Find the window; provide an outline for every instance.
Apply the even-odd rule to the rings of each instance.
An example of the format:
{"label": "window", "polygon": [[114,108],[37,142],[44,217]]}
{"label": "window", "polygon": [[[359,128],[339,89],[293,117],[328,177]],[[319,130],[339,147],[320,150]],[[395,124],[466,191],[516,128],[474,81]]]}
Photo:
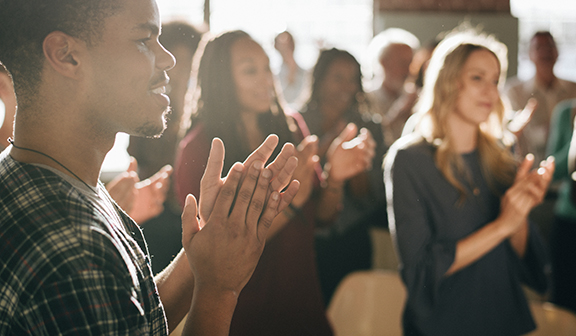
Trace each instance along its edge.
{"label": "window", "polygon": [[536,31],[543,30],[550,31],[555,38],[559,51],[559,58],[556,65],[555,70],[557,76],[569,80],[576,81],[576,1],[572,0],[551,0],[547,1],[535,0],[510,0],[512,14],[519,19],[519,43],[518,76],[523,79],[530,78],[534,73],[534,68],[529,59],[528,52],[529,42],[532,36]]}

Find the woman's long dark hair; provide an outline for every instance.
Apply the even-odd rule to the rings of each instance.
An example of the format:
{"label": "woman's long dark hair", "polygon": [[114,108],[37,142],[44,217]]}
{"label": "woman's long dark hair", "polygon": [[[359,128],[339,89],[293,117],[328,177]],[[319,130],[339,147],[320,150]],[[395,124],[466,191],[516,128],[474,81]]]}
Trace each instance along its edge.
{"label": "woman's long dark hair", "polygon": [[[224,33],[209,41],[206,45],[199,64],[197,76],[197,100],[191,118],[191,125],[202,122],[209,138],[219,137],[224,141],[226,148],[226,157],[224,167],[226,172],[234,162],[243,161],[254,148],[250,148],[246,135],[249,130],[245,130],[240,114],[240,104],[236,95],[236,90],[231,67],[231,49],[235,42],[242,39],[252,39],[249,35],[242,31],[237,30]],[[286,142],[291,142],[295,140],[289,126],[283,110],[275,94],[270,111],[259,115],[258,125],[263,134],[275,133],[279,136],[281,142],[272,158],[278,153],[282,145]]]}
{"label": "woman's long dark hair", "polygon": [[[309,98],[302,112],[305,113],[319,113],[320,98],[321,86],[323,85],[329,69],[332,64],[338,60],[345,60],[355,65],[358,75],[356,79],[358,91],[349,109],[344,113],[343,118],[349,121],[356,122],[362,119],[367,112],[368,106],[361,107],[362,103],[366,105],[369,103],[365,100],[362,79],[361,66],[354,56],[347,51],[335,48],[332,48],[321,51],[312,72],[312,76],[310,94]],[[310,118],[310,116],[306,119],[311,121],[313,125],[308,125],[317,131],[317,125],[314,125],[317,118]],[[322,116],[314,116],[320,118]]]}

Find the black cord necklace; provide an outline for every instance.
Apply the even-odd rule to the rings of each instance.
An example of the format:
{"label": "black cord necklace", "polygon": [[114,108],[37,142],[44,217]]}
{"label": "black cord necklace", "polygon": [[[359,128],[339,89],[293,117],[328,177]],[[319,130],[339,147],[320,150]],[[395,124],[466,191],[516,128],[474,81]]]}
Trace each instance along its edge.
{"label": "black cord necklace", "polygon": [[77,175],[72,171],[60,162],[49,155],[37,150],[32,149],[18,146],[14,144],[14,140],[12,138],[8,138],[8,142],[15,148],[21,150],[23,150],[39,154],[53,161],[59,165],[71,174],[78,180],[84,184],[88,189],[94,192],[95,192],[94,188],[89,185],[85,182]]}

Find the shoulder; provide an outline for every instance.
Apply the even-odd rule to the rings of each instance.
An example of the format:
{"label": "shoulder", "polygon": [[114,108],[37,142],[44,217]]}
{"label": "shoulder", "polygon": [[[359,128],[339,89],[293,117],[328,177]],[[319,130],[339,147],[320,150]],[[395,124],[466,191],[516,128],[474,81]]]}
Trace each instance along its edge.
{"label": "shoulder", "polygon": [[0,236],[0,254],[4,256],[0,261],[0,278],[4,286],[30,293],[44,284],[56,281],[69,275],[88,268],[106,264],[113,257],[106,254],[107,248],[112,243],[108,240],[91,204],[79,191],[53,172],[33,165],[19,163],[5,155],[0,161]]}
{"label": "shoulder", "polygon": [[512,91],[521,89],[526,83],[526,81],[522,80],[518,77],[512,77],[506,80],[505,91]]}
{"label": "shoulder", "polygon": [[386,155],[384,162],[385,168],[391,169],[393,166],[397,166],[399,164],[403,166],[420,166],[428,162],[433,164],[434,146],[430,144],[420,135],[416,133],[413,133],[400,138],[393,143]]}
{"label": "shoulder", "polygon": [[89,212],[85,208],[82,195],[73,186],[56,174],[48,170],[34,165],[21,163],[13,160],[6,152],[0,159],[0,205],[0,210],[3,214],[1,222],[3,227],[12,222],[29,219],[34,221],[41,222],[49,218],[64,217],[71,213],[79,211]]}
{"label": "shoulder", "polygon": [[562,79],[558,79],[559,82],[561,86],[565,88],[571,95],[576,95],[576,82],[574,82],[567,80]]}
{"label": "shoulder", "polygon": [[572,87],[576,87],[576,82],[575,82],[568,80],[559,78],[558,81],[564,85]]}

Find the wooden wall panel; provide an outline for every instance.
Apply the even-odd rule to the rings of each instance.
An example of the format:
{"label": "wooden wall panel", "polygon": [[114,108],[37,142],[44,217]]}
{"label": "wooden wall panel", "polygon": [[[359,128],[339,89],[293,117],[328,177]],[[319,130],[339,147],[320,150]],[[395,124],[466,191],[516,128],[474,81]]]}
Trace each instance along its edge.
{"label": "wooden wall panel", "polygon": [[442,12],[458,12],[481,13],[510,13],[510,0],[375,0],[375,9],[378,11],[419,11]]}

